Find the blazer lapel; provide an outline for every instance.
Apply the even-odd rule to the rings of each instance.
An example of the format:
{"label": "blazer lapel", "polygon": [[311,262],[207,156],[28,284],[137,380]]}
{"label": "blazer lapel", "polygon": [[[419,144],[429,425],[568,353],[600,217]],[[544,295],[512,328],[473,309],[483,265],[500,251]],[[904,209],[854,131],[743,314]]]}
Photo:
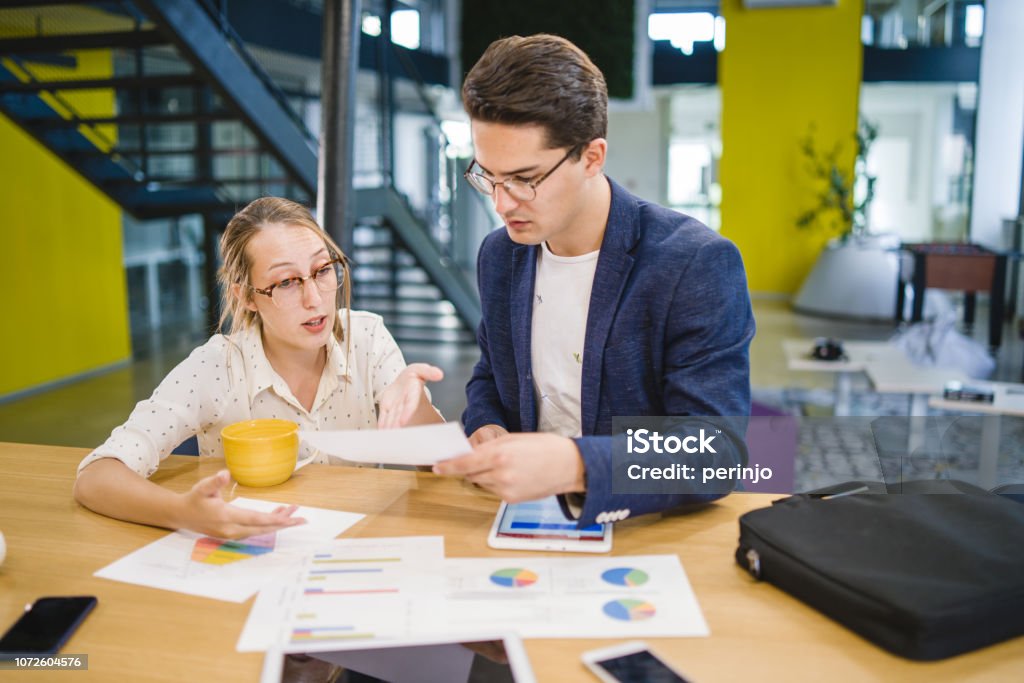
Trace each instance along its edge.
{"label": "blazer lapel", "polygon": [[512,341],[519,385],[519,396],[521,428],[523,432],[531,432],[536,430],[537,422],[535,398],[532,379],[531,349],[533,292],[536,273],[536,247],[519,246],[513,250],[512,277],[510,288],[510,304]]}
{"label": "blazer lapel", "polygon": [[597,424],[600,392],[603,378],[603,354],[612,323],[615,317],[624,288],[634,264],[634,259],[629,253],[638,239],[636,223],[638,208],[633,197],[609,178],[612,194],[608,221],[596,268],[588,313],[584,349],[581,394],[581,427],[583,436],[594,434]]}

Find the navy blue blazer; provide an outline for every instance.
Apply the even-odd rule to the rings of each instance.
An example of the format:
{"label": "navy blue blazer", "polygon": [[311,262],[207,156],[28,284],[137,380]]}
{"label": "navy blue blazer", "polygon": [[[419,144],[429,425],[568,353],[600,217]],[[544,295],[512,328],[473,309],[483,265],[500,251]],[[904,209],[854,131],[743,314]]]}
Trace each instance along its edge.
{"label": "navy blue blazer", "polygon": [[[582,437],[575,440],[585,464],[587,488],[579,521],[581,526],[718,498],[724,494],[612,494],[611,435],[612,416],[667,415],[696,416],[748,416],[750,411],[749,344],[755,332],[742,258],[734,245],[694,219],[636,197],[610,179],[611,205],[594,279],[586,327],[582,371]],[[462,417],[467,435],[488,424],[499,424],[512,432],[529,432],[537,429],[537,413],[531,369],[531,321],[538,246],[516,245],[502,228],[487,235],[480,248],[477,269],[483,316],[477,333],[481,356],[467,386],[467,408]],[[720,449],[713,463],[703,454],[693,464],[726,468],[745,460],[745,449],[740,442],[734,448]]]}

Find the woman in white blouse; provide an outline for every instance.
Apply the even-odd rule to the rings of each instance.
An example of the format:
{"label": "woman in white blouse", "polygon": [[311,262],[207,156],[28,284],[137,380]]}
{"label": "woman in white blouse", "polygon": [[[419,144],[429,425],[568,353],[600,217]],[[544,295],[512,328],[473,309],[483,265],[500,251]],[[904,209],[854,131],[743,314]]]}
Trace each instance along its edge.
{"label": "woman in white blouse", "polygon": [[[376,314],[349,310],[349,272],[344,255],[303,206],[288,200],[270,197],[255,200],[232,218],[221,239],[222,266],[218,274],[223,299],[221,329],[230,321],[229,334],[216,334],[167,375],[149,399],[139,402],[125,424],[116,428],[106,442],[81,461],[74,491],[75,500],[98,513],[125,520],[175,529],[183,528],[220,537],[244,537],[302,523],[292,516],[296,506],[284,506],[270,513],[243,510],[224,503],[220,492],[231,481],[226,469],[197,483],[188,493],[174,493],[148,480],[160,463],[177,445],[195,434],[202,455],[222,455],[220,432],[224,426],[245,419],[274,417],[296,421],[305,430],[384,428],[444,421],[431,404],[424,382],[441,380],[442,370],[426,364],[406,365],[399,348]],[[298,457],[327,463],[327,458],[302,446]]]}

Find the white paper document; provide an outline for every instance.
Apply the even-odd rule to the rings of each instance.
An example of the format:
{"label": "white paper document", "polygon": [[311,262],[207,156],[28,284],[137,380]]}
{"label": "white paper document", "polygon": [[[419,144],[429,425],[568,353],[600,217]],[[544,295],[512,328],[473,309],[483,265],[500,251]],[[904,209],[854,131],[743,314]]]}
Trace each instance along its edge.
{"label": "white paper document", "polygon": [[432,465],[442,460],[467,453],[472,449],[459,424],[455,422],[395,429],[369,430],[299,431],[300,438],[306,443],[324,453],[354,462],[405,465]]}
{"label": "white paper document", "polygon": [[283,574],[270,585],[260,591],[237,645],[238,651],[263,651],[274,645],[293,650],[342,649],[346,647],[358,648],[368,641],[406,637],[417,631],[434,632],[431,627],[443,596],[444,538],[439,536],[421,537],[345,539],[319,545],[309,553],[302,564]]}
{"label": "white paper document", "polygon": [[677,555],[650,555],[590,558],[550,558],[520,557],[447,560],[445,564],[446,584],[443,611],[436,619],[453,632],[461,633],[490,628],[496,623],[524,638],[611,638],[707,636],[710,632]]}
{"label": "white paper document", "polygon": [[496,626],[525,638],[608,638],[709,636],[709,630],[677,555],[662,555],[585,558],[520,557],[442,560],[442,540],[415,548],[412,539],[355,539],[338,541],[317,551],[300,570],[288,573],[260,592],[238,645],[240,651],[264,650],[274,645],[291,651],[336,650],[365,647],[366,643],[399,638],[464,638],[468,635],[493,632]]}
{"label": "white paper document", "polygon": [[[301,563],[311,547],[334,538],[364,517],[360,514],[300,506],[293,515],[307,519],[306,524],[244,539],[229,541],[186,531],[174,532],[120,559],[96,572],[94,576],[140,585],[232,602],[243,602],[282,572]],[[230,503],[235,506],[269,513],[282,503],[239,498]]]}

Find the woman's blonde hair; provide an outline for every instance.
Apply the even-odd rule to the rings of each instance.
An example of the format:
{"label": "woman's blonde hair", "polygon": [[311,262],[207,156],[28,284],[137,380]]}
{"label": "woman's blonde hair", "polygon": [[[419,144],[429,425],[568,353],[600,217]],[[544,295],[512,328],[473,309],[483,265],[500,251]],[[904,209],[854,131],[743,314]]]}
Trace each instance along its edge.
{"label": "woman's blonde hair", "polygon": [[[224,333],[226,323],[230,320],[227,334],[260,325],[259,315],[245,307],[254,295],[250,278],[252,263],[247,251],[248,244],[260,230],[273,225],[280,225],[305,228],[314,232],[324,241],[331,258],[341,258],[343,281],[337,292],[335,309],[350,309],[350,272],[347,260],[341,250],[330,237],[317,223],[307,208],[295,202],[280,197],[263,197],[252,202],[235,214],[226,227],[220,242],[222,264],[218,272],[218,279],[221,289],[222,306],[218,329]],[[333,332],[339,342],[344,340],[344,333],[339,314],[335,316]]]}

